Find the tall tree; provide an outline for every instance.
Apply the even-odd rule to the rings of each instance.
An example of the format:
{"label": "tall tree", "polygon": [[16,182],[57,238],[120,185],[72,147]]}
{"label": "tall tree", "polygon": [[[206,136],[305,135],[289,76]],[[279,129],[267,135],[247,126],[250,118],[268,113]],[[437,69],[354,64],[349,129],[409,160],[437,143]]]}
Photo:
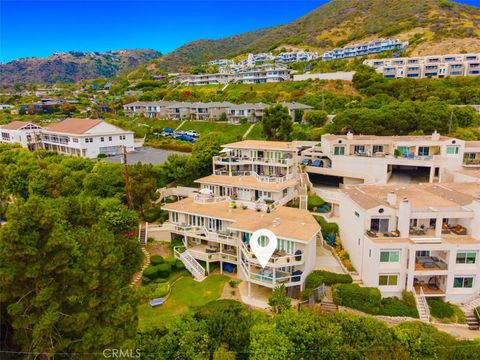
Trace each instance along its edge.
{"label": "tall tree", "polygon": [[288,112],[288,108],[284,107],[279,104],[266,108],[263,114],[262,119],[263,130],[267,138],[274,140],[288,140],[293,129],[293,122]]}

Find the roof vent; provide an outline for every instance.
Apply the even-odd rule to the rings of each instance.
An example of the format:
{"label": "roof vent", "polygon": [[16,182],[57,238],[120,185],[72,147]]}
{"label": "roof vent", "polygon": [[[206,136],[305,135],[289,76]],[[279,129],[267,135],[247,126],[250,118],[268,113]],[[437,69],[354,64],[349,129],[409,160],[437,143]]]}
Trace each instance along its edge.
{"label": "roof vent", "polygon": [[279,225],[280,223],[280,217],[279,219],[278,217],[274,219],[273,222],[273,226],[275,227]]}
{"label": "roof vent", "polygon": [[348,131],[347,136],[348,141],[349,140],[353,140],[353,133],[350,131]]}
{"label": "roof vent", "polygon": [[435,130],[433,134],[432,132],[432,139],[433,141],[437,141],[440,140],[440,134]]}

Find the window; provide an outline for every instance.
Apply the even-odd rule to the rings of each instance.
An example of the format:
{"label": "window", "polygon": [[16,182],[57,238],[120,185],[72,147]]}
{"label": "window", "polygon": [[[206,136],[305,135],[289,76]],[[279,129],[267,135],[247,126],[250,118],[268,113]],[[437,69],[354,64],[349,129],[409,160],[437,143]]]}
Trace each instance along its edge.
{"label": "window", "polygon": [[459,264],[475,264],[476,262],[476,252],[457,252],[456,259],[456,263]]}
{"label": "window", "polygon": [[85,138],[85,143],[93,143],[93,138]]}
{"label": "window", "polygon": [[447,154],[458,154],[459,152],[459,147],[457,146],[447,146],[446,150]]}
{"label": "window", "polygon": [[120,140],[125,140],[126,138],[126,136],[125,135],[121,135],[119,136]]}
{"label": "window", "polygon": [[418,148],[418,156],[428,156],[429,154],[429,147],[421,146],[419,147]]}
{"label": "window", "polygon": [[372,217],[371,222],[370,230],[374,232],[381,233],[387,233],[388,231],[389,223],[389,219],[387,218],[373,218]]}
{"label": "window", "polygon": [[473,276],[468,276],[470,277],[455,277],[453,287],[456,288],[472,288],[473,286]]}
{"label": "window", "polygon": [[382,145],[373,145],[373,153],[382,152],[384,151],[384,146]]}
{"label": "window", "polygon": [[394,263],[399,262],[400,256],[400,251],[398,250],[383,250],[385,251],[380,251],[380,262],[387,263],[385,262]]}
{"label": "window", "polygon": [[287,240],[284,240],[279,238],[278,240],[277,247],[278,250],[282,250],[286,252],[288,254],[294,254],[295,252],[295,243],[291,241]]}
{"label": "window", "polygon": [[110,135],[109,137],[109,141],[112,141],[112,137]]}
{"label": "window", "polygon": [[345,153],[345,147],[343,146],[335,146],[334,149],[334,155],[344,155]]}
{"label": "window", "polygon": [[389,274],[391,275],[380,275],[379,278],[379,286],[397,286],[398,282],[398,275],[394,274],[396,275]]}
{"label": "window", "polygon": [[102,142],[104,142],[104,137],[101,137],[100,140]]}
{"label": "window", "polygon": [[354,153],[364,153],[365,151],[365,146],[363,145],[355,145],[354,148]]}
{"label": "window", "polygon": [[72,138],[72,140],[74,143],[78,143],[78,138]]}
{"label": "window", "polygon": [[405,156],[409,154],[409,147],[407,146],[399,146],[398,148],[397,146],[397,150],[401,153],[400,154]]}
{"label": "window", "polygon": [[359,217],[359,213],[356,211],[354,211],[355,216],[358,217]]}

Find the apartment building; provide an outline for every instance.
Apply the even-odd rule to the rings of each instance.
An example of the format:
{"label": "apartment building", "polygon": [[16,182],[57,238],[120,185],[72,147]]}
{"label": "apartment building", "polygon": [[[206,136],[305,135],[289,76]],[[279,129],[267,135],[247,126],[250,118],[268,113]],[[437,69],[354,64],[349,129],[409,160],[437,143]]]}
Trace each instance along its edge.
{"label": "apartment building", "polygon": [[389,185],[385,186],[375,185],[349,186],[342,190],[344,197],[340,206],[340,233],[343,245],[350,255],[351,260],[366,286],[378,287],[383,296],[401,296],[402,290],[413,291],[420,297],[442,297],[451,302],[462,303],[479,296],[480,282],[480,201],[478,184],[466,183],[449,183],[444,184]]}
{"label": "apartment building", "polygon": [[331,51],[325,52],[322,57],[323,60],[327,60],[340,59],[366,55],[373,54],[385,51],[389,51],[402,50],[408,47],[409,43],[407,42],[403,42],[398,39],[381,39],[370,42],[346,46],[342,48],[338,48]]}
{"label": "apartment building", "polygon": [[228,102],[213,102],[203,103],[181,102],[177,102],[167,107],[167,118],[175,120],[189,119],[198,120],[218,120],[222,113],[228,114],[229,109],[234,105]]}
{"label": "apartment building", "polygon": [[309,174],[316,174],[339,179],[340,184],[387,184],[392,177],[409,175],[421,178],[425,182],[442,182],[452,180],[453,173],[462,169],[464,164],[465,141],[440,135],[436,132],[427,136],[391,136],[355,135],[349,132],[345,135],[338,135],[326,134],[321,136],[321,143],[302,152],[303,157]]}
{"label": "apartment building", "polygon": [[228,110],[227,115],[229,123],[234,124],[240,124],[241,120],[246,118],[249,123],[255,123],[261,121],[263,114],[264,110],[269,106],[262,103],[245,103],[238,105],[232,105]]}
{"label": "apartment building", "polygon": [[126,104],[123,107],[124,112],[125,116],[131,117],[140,115],[149,118],[167,118],[167,106],[174,104],[170,101],[156,101],[152,102],[142,101],[137,101],[132,103]]}
{"label": "apartment building", "polygon": [[4,125],[0,125],[0,143],[18,144],[25,148],[33,150],[39,146],[35,144],[38,144],[40,135],[41,127],[31,122],[18,121],[14,121]]}
{"label": "apartment building", "polygon": [[246,84],[250,84],[267,83],[289,81],[290,79],[290,69],[282,66],[267,64],[264,65],[256,66],[252,68],[247,68],[239,71],[236,76],[235,81],[239,83]]}
{"label": "apartment building", "polygon": [[387,78],[443,78],[449,76],[480,76],[480,54],[451,54],[449,55],[435,55],[416,57],[399,58],[377,59],[371,59],[365,60],[364,64],[374,67],[378,73],[382,74]]}
{"label": "apartment building", "polygon": [[172,81],[180,85],[189,86],[214,85],[225,84],[229,83],[235,80],[235,75],[229,72],[219,72],[221,73],[207,74],[192,74],[179,76]]}
{"label": "apartment building", "polygon": [[[306,210],[281,206],[298,195],[296,190],[300,182],[296,164],[297,148],[294,143],[258,141],[243,141],[224,145],[220,156],[213,158],[213,174],[197,180],[201,187],[195,195],[173,203],[163,205],[162,209],[169,211],[169,221],[163,226],[171,229],[171,234],[183,236],[185,251],[175,250],[175,255],[183,261],[187,267],[198,280],[203,280],[205,271],[209,272],[210,265],[219,261],[221,270],[225,264],[236,267],[238,277],[248,283],[249,295],[253,284],[271,289],[283,283],[291,296],[302,289],[306,276],[314,269],[317,237],[321,237],[320,228],[317,222]],[[277,248],[265,268],[261,267],[258,261],[251,251],[249,243],[252,234],[259,229],[270,229],[278,238]],[[198,261],[204,261],[206,265],[205,270]]]}
{"label": "apartment building", "polygon": [[298,52],[293,51],[291,52],[282,52],[275,57],[275,62],[277,63],[281,63],[285,64],[299,62],[304,62],[318,59],[318,54],[315,52],[302,51],[298,51]]}
{"label": "apartment building", "polygon": [[469,167],[476,167],[480,168],[480,141],[467,141],[465,145],[464,160],[464,166]]}

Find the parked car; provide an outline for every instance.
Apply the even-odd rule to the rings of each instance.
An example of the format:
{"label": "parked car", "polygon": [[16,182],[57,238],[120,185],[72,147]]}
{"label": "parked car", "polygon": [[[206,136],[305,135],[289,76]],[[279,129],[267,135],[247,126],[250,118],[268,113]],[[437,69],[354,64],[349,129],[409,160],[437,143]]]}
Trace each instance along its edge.
{"label": "parked car", "polygon": [[163,132],[172,134],[174,131],[172,128],[165,128],[164,127]]}
{"label": "parked car", "polygon": [[190,142],[195,142],[196,140],[196,139],[188,135],[184,134],[183,134],[178,137],[177,138],[177,139]]}
{"label": "parked car", "polygon": [[201,135],[199,134],[194,130],[187,130],[185,134],[192,137],[198,138]]}

